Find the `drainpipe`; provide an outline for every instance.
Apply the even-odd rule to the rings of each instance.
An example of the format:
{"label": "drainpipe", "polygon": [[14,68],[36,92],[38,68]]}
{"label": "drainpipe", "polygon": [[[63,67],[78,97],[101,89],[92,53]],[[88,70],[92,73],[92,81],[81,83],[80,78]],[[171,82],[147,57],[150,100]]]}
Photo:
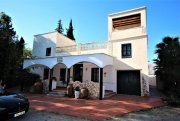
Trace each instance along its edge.
{"label": "drainpipe", "polygon": [[99,80],[100,87],[99,90],[99,100],[102,100],[103,96],[103,68],[99,68],[99,73],[100,71],[99,76],[100,77]]}

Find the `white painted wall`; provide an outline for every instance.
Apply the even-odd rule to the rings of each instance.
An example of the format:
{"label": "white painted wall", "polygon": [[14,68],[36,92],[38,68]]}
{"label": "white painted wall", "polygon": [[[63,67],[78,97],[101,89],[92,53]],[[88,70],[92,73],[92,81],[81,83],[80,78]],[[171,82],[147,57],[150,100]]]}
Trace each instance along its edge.
{"label": "white painted wall", "polygon": [[[116,58],[114,62],[114,65],[117,70],[131,70],[135,69],[142,70],[142,74],[143,73],[147,75],[148,75],[148,69],[147,46],[147,37],[143,37],[139,38],[132,38],[134,39],[129,38],[129,39],[113,41],[113,48],[112,52],[114,57]],[[132,53],[132,57],[130,58],[122,58],[121,48],[122,44],[127,44],[130,43],[131,45]]]}
{"label": "white painted wall", "polygon": [[[117,75],[116,77],[116,71],[114,67],[115,66],[107,66],[103,68],[103,86],[105,86],[105,90],[110,90],[114,92],[116,92],[116,88],[117,88],[116,84],[117,80],[116,82],[117,78],[116,80]],[[106,76],[105,74],[106,72]]]}
{"label": "white painted wall", "polygon": [[48,32],[50,33],[46,33],[37,35],[34,36],[33,47],[32,56],[40,57],[41,58],[45,58],[46,56],[46,48],[52,47],[51,48],[51,56],[47,56],[50,57],[54,57],[55,55],[55,51],[56,47],[60,47],[67,46],[75,45],[75,41],[72,40],[68,38],[63,35],[62,35],[57,32]]}
{"label": "white painted wall", "polygon": [[32,56],[40,57],[41,58],[45,58],[46,56],[46,48],[52,47],[51,48],[51,56],[52,58],[55,54],[55,51],[54,51],[56,47],[56,39],[57,33],[55,32],[51,32],[51,33],[36,35],[34,36],[33,47]]}

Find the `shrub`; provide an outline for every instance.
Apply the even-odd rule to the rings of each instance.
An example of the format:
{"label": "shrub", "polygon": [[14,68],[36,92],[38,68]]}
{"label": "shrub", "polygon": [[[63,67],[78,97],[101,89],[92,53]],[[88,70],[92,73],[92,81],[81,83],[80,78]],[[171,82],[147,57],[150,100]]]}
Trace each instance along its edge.
{"label": "shrub", "polygon": [[37,74],[26,72],[22,73],[19,77],[20,78],[18,78],[21,83],[21,91],[29,91],[30,87],[34,85],[34,83],[40,80],[40,76]]}
{"label": "shrub", "polygon": [[165,100],[167,101],[168,105],[173,106],[180,106],[180,98],[172,96],[168,97],[166,97]]}

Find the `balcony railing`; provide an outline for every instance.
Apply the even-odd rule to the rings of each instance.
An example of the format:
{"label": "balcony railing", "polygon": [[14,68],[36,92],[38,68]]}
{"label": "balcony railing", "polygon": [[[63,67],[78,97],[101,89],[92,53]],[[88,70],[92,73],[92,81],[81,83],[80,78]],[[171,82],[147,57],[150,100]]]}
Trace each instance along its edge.
{"label": "balcony railing", "polygon": [[79,51],[92,50],[99,49],[103,49],[107,48],[108,44],[108,42],[106,41],[100,41],[102,42],[97,42],[84,44],[80,44],[71,46],[59,47],[56,48],[56,53],[67,52],[74,52]]}
{"label": "balcony railing", "polygon": [[74,46],[70,46],[60,47],[56,47],[56,53],[65,52],[70,52],[77,51],[77,45],[72,45]]}
{"label": "balcony railing", "polygon": [[100,49],[108,48],[107,47],[107,42],[93,42],[95,43],[81,44],[81,48],[80,49],[81,51],[86,50]]}

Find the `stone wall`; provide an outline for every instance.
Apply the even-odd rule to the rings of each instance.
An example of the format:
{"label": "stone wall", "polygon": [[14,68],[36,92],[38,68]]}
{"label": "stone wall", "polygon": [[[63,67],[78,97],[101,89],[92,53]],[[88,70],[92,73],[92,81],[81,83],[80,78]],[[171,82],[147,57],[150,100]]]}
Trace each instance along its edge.
{"label": "stone wall", "polygon": [[74,81],[70,81],[70,84],[72,84],[74,88],[78,86],[81,88],[87,88],[89,92],[89,98],[95,99],[99,97],[99,83],[97,83],[90,81],[85,81],[81,83],[82,82],[77,81],[73,82]]}

